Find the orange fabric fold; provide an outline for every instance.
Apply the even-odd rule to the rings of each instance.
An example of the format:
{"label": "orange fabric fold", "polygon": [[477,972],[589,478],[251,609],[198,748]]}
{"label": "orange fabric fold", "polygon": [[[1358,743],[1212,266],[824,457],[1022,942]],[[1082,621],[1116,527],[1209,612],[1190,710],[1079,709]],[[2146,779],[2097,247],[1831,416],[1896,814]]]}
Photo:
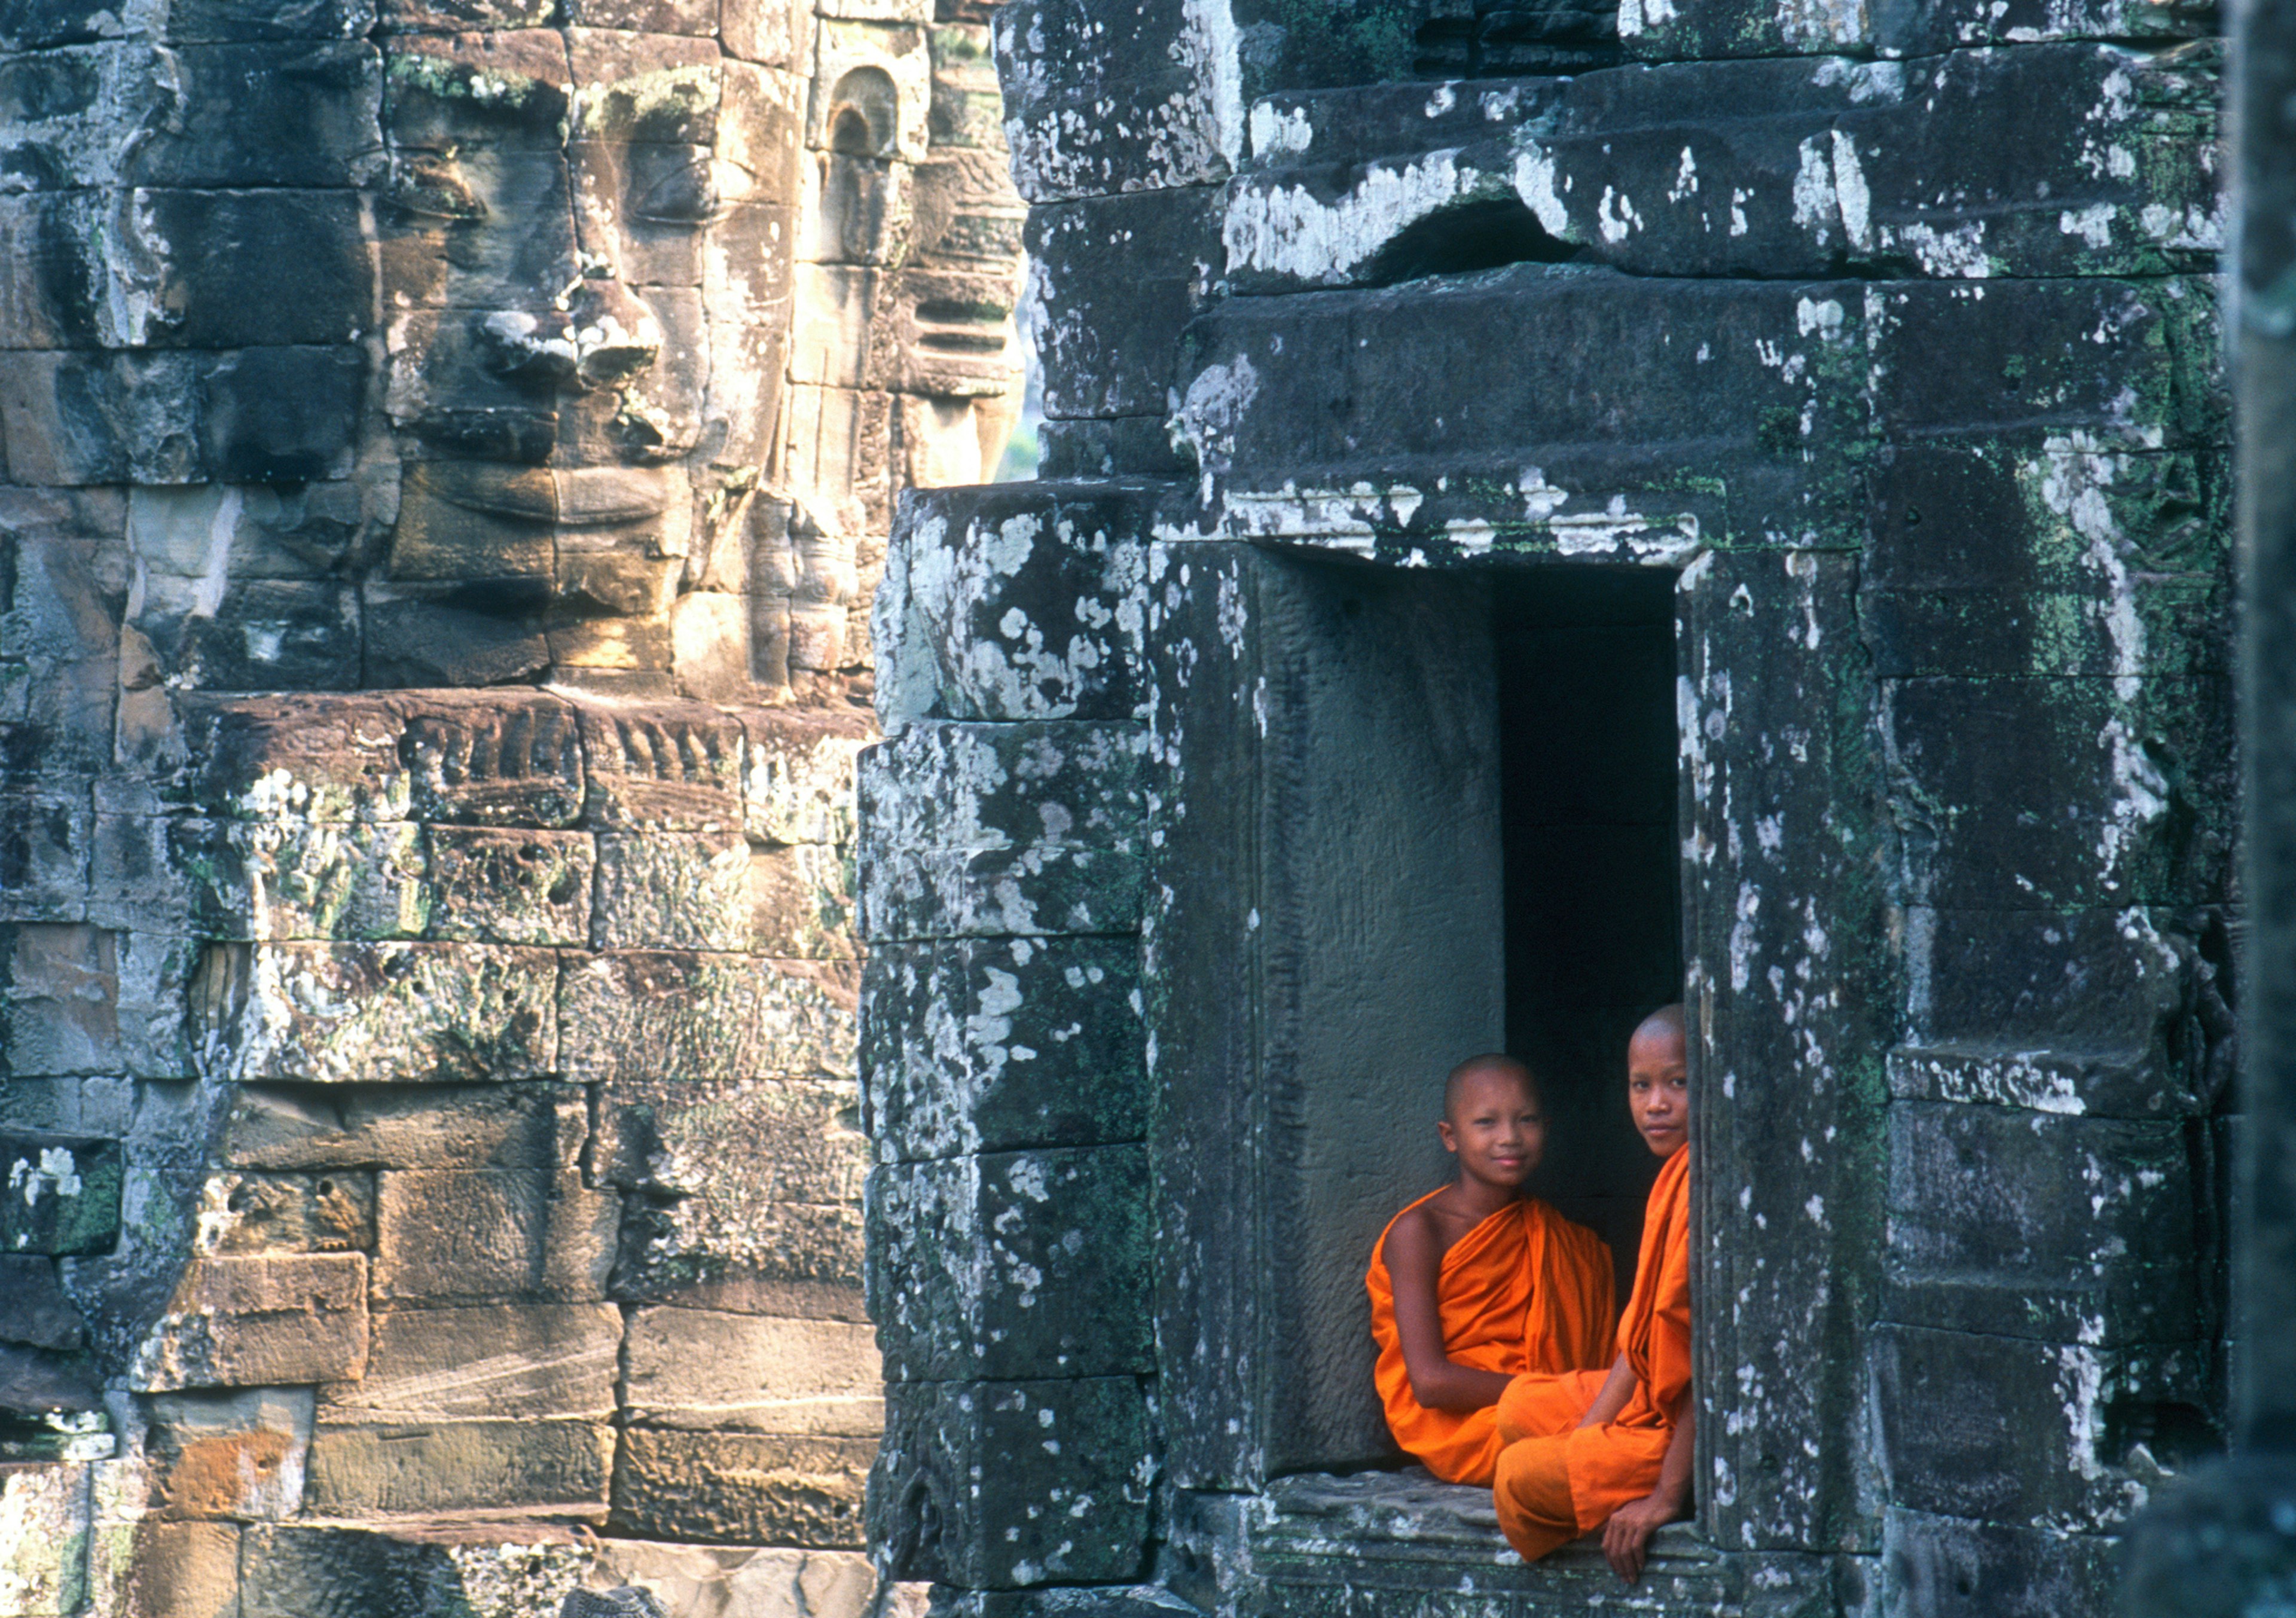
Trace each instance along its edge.
{"label": "orange fabric fold", "polygon": [[[1445,1253],[1439,1270],[1438,1297],[1445,1353],[1458,1365],[1505,1374],[1556,1373],[1607,1364],[1615,1294],[1611,1250],[1594,1232],[1566,1219],[1544,1201],[1525,1198],[1488,1216]],[[1492,1480],[1499,1446],[1494,1408],[1461,1411],[1424,1409],[1414,1397],[1395,1320],[1393,1286],[1383,1256],[1391,1220],[1375,1246],[1366,1279],[1379,1355],[1374,1377],[1391,1431],[1399,1444],[1446,1481],[1487,1484]],[[1398,1220],[1429,1199],[1422,1196],[1397,1215]]]}
{"label": "orange fabric fold", "polygon": [[[1677,1149],[1663,1165],[1648,1203],[1633,1293],[1617,1331],[1617,1348],[1638,1380],[1636,1390],[1615,1421],[1595,1428],[1577,1425],[1600,1392],[1603,1377],[1526,1375],[1509,1386],[1496,1409],[1496,1424],[1508,1441],[1495,1467],[1495,1499],[1502,1527],[1521,1555],[1533,1560],[1572,1537],[1598,1529],[1622,1506],[1647,1496],[1655,1486],[1674,1426],[1671,1415],[1690,1383],[1689,1239],[1689,1164],[1687,1146]],[[1566,1491],[1575,1522],[1558,1521],[1554,1501]]]}

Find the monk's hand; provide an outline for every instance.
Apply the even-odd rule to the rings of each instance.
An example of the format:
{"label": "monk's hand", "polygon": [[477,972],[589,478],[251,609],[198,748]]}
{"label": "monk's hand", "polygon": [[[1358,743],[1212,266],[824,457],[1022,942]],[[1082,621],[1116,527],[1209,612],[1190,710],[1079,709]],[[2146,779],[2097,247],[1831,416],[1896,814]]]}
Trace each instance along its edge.
{"label": "monk's hand", "polygon": [[1674,1507],[1653,1495],[1622,1506],[1606,1523],[1603,1537],[1603,1554],[1615,1573],[1629,1586],[1636,1582],[1646,1563],[1649,1544],[1658,1529],[1681,1514]]}

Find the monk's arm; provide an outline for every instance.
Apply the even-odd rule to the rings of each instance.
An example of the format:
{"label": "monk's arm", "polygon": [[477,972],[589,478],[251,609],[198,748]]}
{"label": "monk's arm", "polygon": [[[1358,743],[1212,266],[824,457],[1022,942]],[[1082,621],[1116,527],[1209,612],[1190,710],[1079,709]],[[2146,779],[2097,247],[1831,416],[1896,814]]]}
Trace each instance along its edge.
{"label": "monk's arm", "polygon": [[1639,1382],[1622,1350],[1615,1360],[1608,1377],[1595,1400],[1578,1424],[1580,1427],[1600,1426],[1616,1420],[1631,1398]]}
{"label": "monk's arm", "polygon": [[1468,1411],[1495,1405],[1512,1379],[1508,1375],[1457,1365],[1446,1354],[1437,1285],[1439,1263],[1433,1234],[1421,1219],[1406,1216],[1392,1228],[1385,1239],[1384,1256],[1393,1290],[1396,1325],[1413,1396],[1423,1409]]}

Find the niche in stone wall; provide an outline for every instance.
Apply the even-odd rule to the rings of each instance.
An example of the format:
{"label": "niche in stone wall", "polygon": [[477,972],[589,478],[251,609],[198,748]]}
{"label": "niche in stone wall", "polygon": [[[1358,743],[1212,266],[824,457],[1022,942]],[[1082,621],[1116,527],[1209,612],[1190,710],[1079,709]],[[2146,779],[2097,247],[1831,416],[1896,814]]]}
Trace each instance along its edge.
{"label": "niche in stone wall", "polygon": [[1507,1047],[1543,1075],[1550,1142],[1538,1189],[1568,1216],[1596,1230],[1612,1246],[1621,1303],[1631,1286],[1647,1193],[1658,1166],[1626,1113],[1623,1081],[1627,1039],[1644,1014],[1680,995],[1683,977],[1673,573],[1655,569],[1560,566],[1495,574],[1493,609],[1504,853]]}
{"label": "niche in stone wall", "polygon": [[[1240,863],[1175,857],[1177,881],[1229,864],[1248,871],[1244,926],[1256,943],[1250,1016],[1264,1098],[1260,1250],[1275,1261],[1252,1285],[1268,1360],[1264,1463],[1267,1474],[1381,1465],[1398,1459],[1374,1394],[1364,1269],[1384,1221],[1450,1171],[1434,1134],[1445,1071],[1464,1055],[1505,1047],[1540,1069],[1553,1120],[1548,1160],[1532,1187],[1612,1243],[1624,1301],[1654,1166],[1624,1111],[1624,1039],[1639,1017],[1681,991],[1672,573],[1569,563],[1505,565],[1466,575],[1270,558],[1253,567],[1250,698],[1228,722],[1248,724],[1233,787],[1250,807],[1223,820],[1252,849]],[[1210,959],[1175,962],[1175,998],[1231,994]],[[1181,1017],[1165,1047],[1197,1061],[1193,1018]]]}

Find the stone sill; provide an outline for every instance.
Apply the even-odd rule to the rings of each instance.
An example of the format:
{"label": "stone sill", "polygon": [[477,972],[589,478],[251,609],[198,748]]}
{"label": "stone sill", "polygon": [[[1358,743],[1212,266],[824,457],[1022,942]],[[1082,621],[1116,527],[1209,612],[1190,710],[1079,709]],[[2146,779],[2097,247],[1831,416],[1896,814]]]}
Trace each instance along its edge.
{"label": "stone sill", "polygon": [[1403,1471],[1292,1476],[1271,1483],[1250,1535],[1252,1566],[1267,1589],[1268,1618],[1330,1618],[1390,1609],[1430,1618],[1497,1615],[1527,1618],[1589,1611],[1680,1614],[1717,1613],[1733,1607],[1724,1557],[1687,1523],[1660,1530],[1642,1581],[1629,1590],[1610,1569],[1594,1536],[1583,1538],[1534,1565],[1525,1565],[1503,1539],[1488,1490],[1441,1483],[1416,1466]]}

